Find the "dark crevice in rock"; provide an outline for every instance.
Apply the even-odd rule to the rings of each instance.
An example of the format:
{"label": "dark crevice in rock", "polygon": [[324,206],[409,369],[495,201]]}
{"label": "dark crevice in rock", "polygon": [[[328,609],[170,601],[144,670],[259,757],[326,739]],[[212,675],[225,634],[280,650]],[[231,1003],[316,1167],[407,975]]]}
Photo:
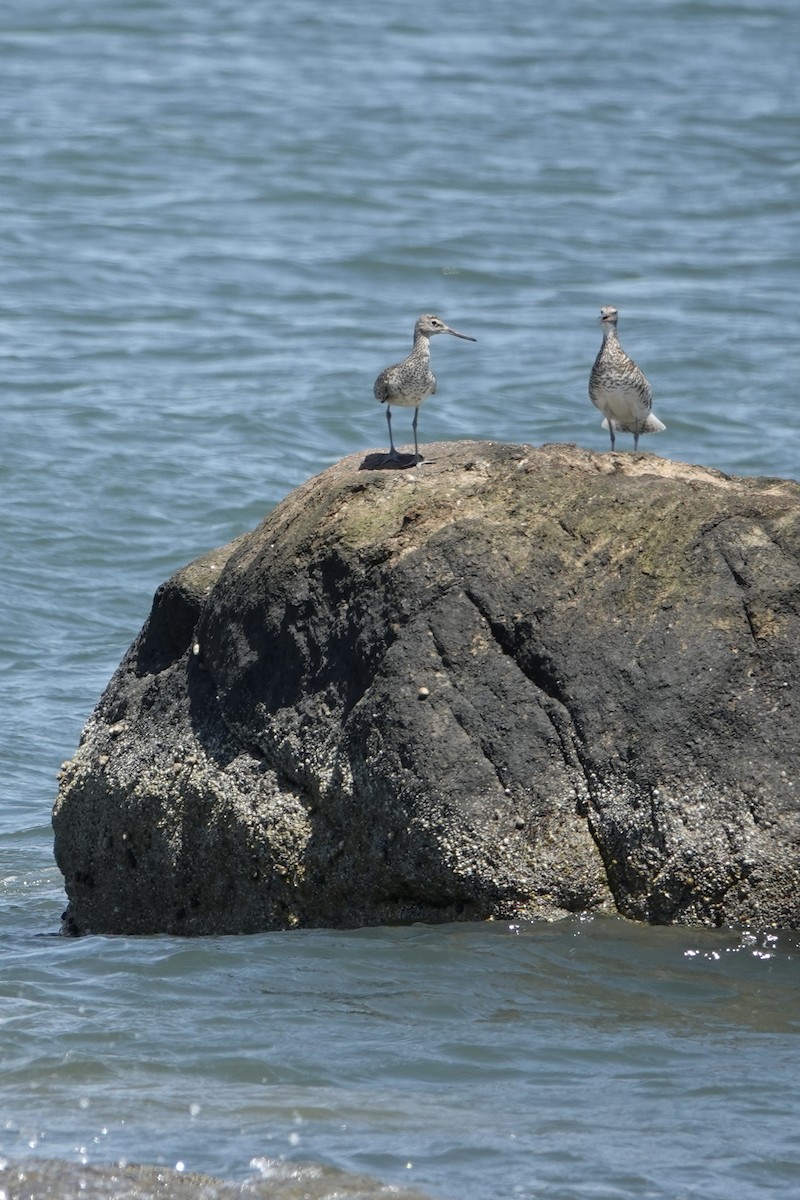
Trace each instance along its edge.
{"label": "dark crevice in rock", "polygon": [[583,749],[580,722],[572,710],[569,698],[559,678],[558,669],[548,656],[533,649],[529,623],[528,637],[520,637],[517,627],[506,620],[499,620],[488,612],[484,603],[469,590],[466,595],[485,621],[498,648],[542,695],[541,708],[549,720],[560,743],[565,764],[569,768],[578,767],[583,773],[588,791],[591,791],[591,772]]}

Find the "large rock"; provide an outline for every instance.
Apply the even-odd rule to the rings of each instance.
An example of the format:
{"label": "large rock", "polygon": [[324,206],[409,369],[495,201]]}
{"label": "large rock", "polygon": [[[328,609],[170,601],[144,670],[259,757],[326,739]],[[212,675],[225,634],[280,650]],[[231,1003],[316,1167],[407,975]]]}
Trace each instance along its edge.
{"label": "large rock", "polygon": [[800,740],[800,485],[782,480],[737,478],[647,455],[592,453],[571,447],[458,443],[427,447],[431,460],[412,470],[381,470],[358,455],[345,459],[288,496],[255,531],[187,566],[158,590],[150,616],[87,724],[77,755],[64,766],[54,816],[56,855],[68,892],[67,928],[75,932],[241,932],[302,926],[348,926],[399,921],[546,917],[602,909],[649,921],[800,926],[797,769]]}

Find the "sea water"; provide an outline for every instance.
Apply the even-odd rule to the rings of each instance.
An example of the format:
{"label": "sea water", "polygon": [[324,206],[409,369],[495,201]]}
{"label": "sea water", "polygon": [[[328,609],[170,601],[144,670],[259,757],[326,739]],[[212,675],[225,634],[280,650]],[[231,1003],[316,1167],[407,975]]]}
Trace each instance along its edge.
{"label": "sea water", "polygon": [[[649,929],[606,918],[537,926],[497,925],[294,933],[195,941],[57,937],[64,898],[49,822],[57,771],[165,577],[194,556],[253,527],[287,491],[349,452],[387,447],[386,417],[371,395],[374,375],[409,351],[415,316],[431,310],[478,342],[436,339],[431,347],[440,389],[420,411],[420,440],[572,441],[605,453],[609,441],[586,394],[602,304],[619,307],[621,342],[648,374],[666,431],[641,443],[651,453],[744,474],[799,477],[797,296],[800,292],[800,10],[794,0],[513,3],[497,0],[440,0],[439,4],[136,0],[6,0],[0,15],[0,356],[2,799],[0,803],[0,1157],[16,1162],[150,1163],[242,1181],[264,1175],[270,1162],[309,1162],[450,1200],[649,1197],[746,1200],[800,1191],[797,937],[788,931]],[[396,411],[396,442],[410,444],[410,413]]]}

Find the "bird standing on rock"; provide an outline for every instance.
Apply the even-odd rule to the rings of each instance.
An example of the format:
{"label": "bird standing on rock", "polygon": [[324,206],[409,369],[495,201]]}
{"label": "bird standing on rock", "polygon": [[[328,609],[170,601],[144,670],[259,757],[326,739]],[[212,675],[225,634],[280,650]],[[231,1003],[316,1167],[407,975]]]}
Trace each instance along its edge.
{"label": "bird standing on rock", "polygon": [[391,423],[391,406],[413,407],[415,411],[412,426],[414,437],[414,462],[420,461],[417,437],[417,424],[419,408],[426,397],[436,392],[436,379],[430,368],[430,348],[429,339],[436,334],[450,334],[460,339],[474,341],[478,339],[460,333],[449,327],[437,316],[432,314],[422,314],[415,323],[413,350],[403,361],[388,367],[381,372],[374,383],[374,395],[378,401],[387,405],[386,414],[390,440],[390,451],[385,461],[401,461],[402,457],[397,451],[393,441]]}
{"label": "bird standing on rock", "polygon": [[600,309],[600,319],[603,329],[603,342],[592,369],[589,382],[589,395],[592,402],[606,416],[601,427],[609,430],[612,452],[615,447],[615,432],[632,432],[634,439],[634,450],[638,449],[639,436],[644,433],[662,432],[666,427],[652,412],[652,394],[649,382],[639,367],[622,349],[617,333],[618,310],[611,305]]}

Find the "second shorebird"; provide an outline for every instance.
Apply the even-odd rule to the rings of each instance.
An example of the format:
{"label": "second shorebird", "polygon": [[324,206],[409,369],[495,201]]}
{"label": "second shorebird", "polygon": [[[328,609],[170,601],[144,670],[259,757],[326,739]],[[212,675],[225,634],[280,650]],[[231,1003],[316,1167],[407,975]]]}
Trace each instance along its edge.
{"label": "second shorebird", "polygon": [[634,450],[638,449],[639,436],[644,433],[662,432],[666,427],[652,412],[652,394],[649,382],[639,367],[622,349],[617,333],[618,310],[611,305],[600,309],[600,319],[603,329],[603,342],[592,369],[589,382],[589,395],[592,402],[606,416],[601,426],[609,430],[612,452],[615,447],[615,432],[632,432],[634,439]]}
{"label": "second shorebird", "polygon": [[436,379],[430,368],[430,338],[437,334],[449,334],[464,340],[477,341],[472,337],[460,333],[449,327],[437,316],[432,314],[422,314],[415,323],[413,350],[403,361],[388,367],[379,374],[374,385],[374,395],[378,401],[387,405],[386,414],[390,440],[390,451],[386,461],[400,461],[402,457],[397,451],[393,441],[391,423],[391,405],[415,408],[412,426],[414,437],[414,462],[420,461],[417,437],[417,424],[419,408],[426,397],[436,392]]}

